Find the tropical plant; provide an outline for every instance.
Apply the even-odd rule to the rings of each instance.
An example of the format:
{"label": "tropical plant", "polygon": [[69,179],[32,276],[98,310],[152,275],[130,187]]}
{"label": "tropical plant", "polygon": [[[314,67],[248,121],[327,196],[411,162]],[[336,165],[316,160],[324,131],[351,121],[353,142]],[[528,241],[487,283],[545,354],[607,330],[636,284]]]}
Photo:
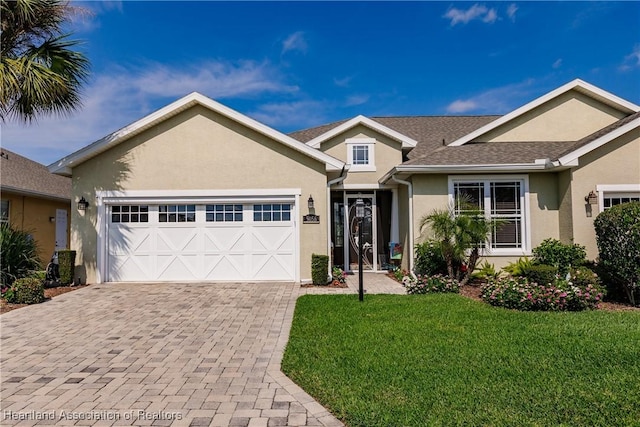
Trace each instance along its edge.
{"label": "tropical plant", "polygon": [[521,277],[525,276],[527,271],[534,263],[527,257],[521,257],[515,262],[511,262],[501,269],[514,277]]}
{"label": "tropical plant", "polygon": [[[422,217],[419,225],[421,231],[424,235],[426,228],[430,229],[439,246],[443,257],[446,263],[448,276],[458,280],[462,287],[469,281],[481,255],[481,250],[493,230],[500,227],[505,221],[486,218],[483,212],[473,205],[464,200],[459,200],[458,204],[463,208],[460,213],[454,213],[453,207],[446,209],[437,209]],[[457,264],[461,268],[456,268]]]}
{"label": "tropical plant", "polygon": [[426,275],[447,274],[447,264],[443,256],[439,242],[432,239],[426,241],[415,245],[415,252],[416,256],[415,263],[415,270],[416,274]]}
{"label": "tropical plant", "polygon": [[594,222],[599,253],[599,271],[603,273],[603,278],[614,287],[623,291],[632,305],[640,305],[640,203],[633,202],[618,205],[606,210],[598,215]]}
{"label": "tropical plant", "polygon": [[0,8],[1,35],[0,48],[0,75],[2,79],[2,91],[0,95],[0,118],[4,121],[11,118],[28,123],[41,115],[70,113],[79,107],[81,87],[88,77],[89,61],[83,54],[73,49],[79,42],[68,39],[69,34],[64,34],[62,27],[76,14],[84,9],[70,6],[68,1],[60,0],[2,0]]}
{"label": "tropical plant", "polygon": [[472,273],[472,277],[482,280],[495,279],[499,277],[500,273],[496,270],[494,265],[485,260],[480,266],[480,269]]}
{"label": "tropical plant", "polygon": [[0,282],[5,285],[10,285],[16,280],[20,278],[29,277],[35,271],[40,269],[40,261],[38,255],[38,247],[37,243],[28,232],[15,229],[10,225],[3,222],[0,226]]}

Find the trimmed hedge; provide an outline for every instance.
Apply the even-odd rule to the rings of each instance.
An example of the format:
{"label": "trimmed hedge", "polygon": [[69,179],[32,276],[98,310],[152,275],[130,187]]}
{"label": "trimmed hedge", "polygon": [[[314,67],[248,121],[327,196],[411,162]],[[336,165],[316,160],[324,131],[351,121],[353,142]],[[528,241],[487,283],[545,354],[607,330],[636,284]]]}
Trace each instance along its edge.
{"label": "trimmed hedge", "polygon": [[586,251],[585,247],[577,244],[565,244],[555,239],[545,239],[541,244],[532,250],[534,264],[541,264],[555,266],[560,277],[565,277],[570,272],[571,268],[579,267],[586,263]]}
{"label": "trimmed hedge", "polygon": [[640,202],[632,202],[614,206],[599,214],[594,221],[599,257],[599,268],[609,286],[615,291],[624,291],[631,305],[640,305]]}
{"label": "trimmed hedge", "polygon": [[403,286],[406,288],[407,294],[447,293],[459,293],[460,289],[460,282],[447,276],[439,275],[434,275],[432,276],[419,276],[415,279],[410,276],[405,276],[402,280]]}
{"label": "trimmed hedge", "polygon": [[326,255],[312,254],[311,268],[312,272],[312,283],[315,285],[327,285],[329,278],[328,268],[329,260],[329,256]]}
{"label": "trimmed hedge", "polygon": [[524,276],[531,282],[545,285],[547,284],[554,283],[556,280],[558,272],[558,268],[551,265],[547,265],[542,264],[538,265],[532,265],[526,268],[524,272]]}
{"label": "trimmed hedge", "polygon": [[4,295],[5,298],[8,303],[19,304],[34,304],[43,302],[45,300],[44,291],[44,286],[42,281],[36,278],[21,278],[14,281],[11,287]]}
{"label": "trimmed hedge", "polygon": [[60,283],[64,285],[67,285],[72,283],[74,279],[75,261],[76,255],[76,251],[72,250],[60,250],[58,252]]}

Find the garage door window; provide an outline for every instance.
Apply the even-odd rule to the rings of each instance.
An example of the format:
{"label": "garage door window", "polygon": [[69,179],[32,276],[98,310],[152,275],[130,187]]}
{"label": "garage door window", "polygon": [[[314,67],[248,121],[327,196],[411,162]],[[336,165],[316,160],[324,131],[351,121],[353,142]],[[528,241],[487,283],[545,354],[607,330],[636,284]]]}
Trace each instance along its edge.
{"label": "garage door window", "polygon": [[196,218],[196,210],[195,205],[159,205],[159,222],[195,222]]}
{"label": "garage door window", "polygon": [[120,205],[118,206],[112,206],[111,211],[111,219],[112,223],[145,223],[149,221],[149,207],[146,205]]}
{"label": "garage door window", "polygon": [[214,205],[206,205],[206,222],[243,222],[243,206],[236,204],[216,204]]}
{"label": "garage door window", "polygon": [[255,222],[284,221],[291,221],[291,204],[256,204],[253,206],[254,218]]}

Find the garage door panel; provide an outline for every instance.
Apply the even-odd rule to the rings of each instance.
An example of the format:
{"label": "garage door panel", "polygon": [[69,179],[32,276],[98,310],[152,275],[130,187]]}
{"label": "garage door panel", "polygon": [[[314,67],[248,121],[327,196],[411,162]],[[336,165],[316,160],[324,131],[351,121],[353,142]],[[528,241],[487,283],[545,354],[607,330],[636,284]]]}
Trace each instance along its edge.
{"label": "garage door panel", "polygon": [[[294,223],[290,221],[254,221],[254,215],[249,214],[254,205],[244,204],[245,214],[230,222],[205,221],[205,207],[200,204],[196,210],[195,222],[173,223],[165,222],[159,223],[157,215],[149,214],[149,222],[136,224],[109,224],[107,247],[107,281],[256,281],[277,280],[294,281],[296,276],[296,236]],[[149,212],[158,212],[158,206],[150,205]]]}

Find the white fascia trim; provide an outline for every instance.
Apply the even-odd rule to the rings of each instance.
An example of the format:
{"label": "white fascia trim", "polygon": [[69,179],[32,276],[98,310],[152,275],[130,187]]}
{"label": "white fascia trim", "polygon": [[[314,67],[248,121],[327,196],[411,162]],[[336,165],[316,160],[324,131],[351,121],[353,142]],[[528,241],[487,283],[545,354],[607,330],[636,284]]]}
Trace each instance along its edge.
{"label": "white fascia trim", "polygon": [[604,98],[621,110],[631,113],[640,111],[640,106],[634,104],[579,79],[576,79],[542,96],[507,114],[449,144],[449,146],[458,146],[463,145],[488,132],[510,121],[567,92],[574,89],[581,89],[581,92],[591,96],[596,95],[597,97]]}
{"label": "white fascia trim", "polygon": [[599,212],[604,212],[604,199],[605,193],[609,192],[626,193],[630,192],[633,193],[637,192],[640,193],[640,184],[603,184],[599,185],[596,185],[596,191],[598,194],[598,198]]}
{"label": "white fascia trim", "polygon": [[572,152],[567,154],[559,159],[560,164],[567,167],[568,165],[575,166],[578,158],[627,133],[640,127],[640,118],[630,122],[623,126],[610,132],[579,148]]}
{"label": "white fascia trim", "polygon": [[215,189],[209,190],[141,190],[119,191],[98,191],[96,194],[99,206],[105,203],[111,204],[122,203],[138,203],[187,202],[198,203],[232,201],[235,202],[249,202],[263,200],[270,200],[287,201],[294,200],[302,194],[301,188],[291,188],[289,189],[253,189],[231,190],[219,190]]}
{"label": "white fascia trim", "polygon": [[307,142],[306,144],[314,148],[319,148],[322,143],[360,124],[370,128],[397,141],[401,142],[403,148],[412,148],[417,145],[417,141],[392,129],[362,115],[358,115],[358,116],[330,130]]}
{"label": "white fascia trim", "polygon": [[387,174],[383,178],[393,173],[445,173],[468,172],[514,172],[537,171],[553,168],[553,164],[544,159],[533,163],[511,164],[491,164],[469,165],[436,165],[414,166],[397,166],[394,171]]}
{"label": "white fascia trim", "polygon": [[345,163],[331,156],[313,149],[307,145],[215,101],[197,92],[193,92],[178,100],[121,129],[104,137],[85,147],[55,162],[48,166],[51,173],[70,175],[71,168],[85,161],[118,144],[124,140],[141,132],[162,121],[198,104],[235,121],[275,140],[325,164],[327,170],[341,170]]}
{"label": "white fascia trim", "polygon": [[392,189],[397,188],[397,185],[393,185],[383,184],[377,183],[379,184],[341,184],[332,186],[331,188],[337,190],[346,190],[350,191],[355,190],[361,190],[366,191],[377,190]]}

